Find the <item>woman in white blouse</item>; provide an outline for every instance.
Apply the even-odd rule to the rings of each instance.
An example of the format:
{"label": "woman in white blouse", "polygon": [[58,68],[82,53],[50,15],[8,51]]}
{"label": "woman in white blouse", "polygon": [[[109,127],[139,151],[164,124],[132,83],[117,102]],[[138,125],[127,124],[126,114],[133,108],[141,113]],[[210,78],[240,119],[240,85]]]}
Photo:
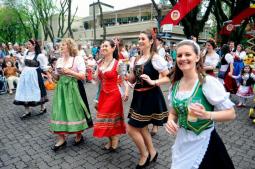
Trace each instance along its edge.
{"label": "woman in white blouse", "polygon": [[137,169],[146,167],[149,163],[157,161],[158,152],[157,154],[156,150],[153,145],[151,136],[148,130],[148,125],[151,124],[158,126],[162,126],[166,122],[168,114],[166,104],[161,90],[159,84],[166,82],[169,82],[169,78],[167,76],[169,72],[168,70],[167,63],[163,58],[158,55],[156,51],[157,51],[155,41],[151,32],[140,32],[139,39],[139,47],[141,51],[142,55],[141,56],[137,56],[133,66],[130,67],[134,68],[129,76],[129,82],[135,85],[134,89],[133,96],[128,117],[129,119],[127,129],[129,135],[135,143],[140,153],[140,159],[136,167]]}
{"label": "woman in white blouse", "polygon": [[218,64],[220,60],[219,56],[216,52],[215,50],[217,46],[216,45],[214,40],[212,39],[211,39],[206,42],[206,47],[207,51],[205,55],[204,67],[203,67],[207,74],[214,76],[215,76],[214,71],[214,70]]}
{"label": "woman in white blouse", "polygon": [[189,40],[182,40],[177,46],[177,58],[175,70],[172,76],[172,89],[169,96],[170,100],[170,108],[168,120],[166,127],[166,131],[172,135],[176,135],[176,139],[174,144],[172,147],[172,160],[171,169],[235,169],[222,141],[216,131],[213,123],[217,121],[221,122],[235,119],[234,105],[229,98],[229,93],[226,92],[222,84],[214,77],[205,75],[202,68],[202,62],[200,56],[200,48],[196,42]]}
{"label": "woman in white blouse", "polygon": [[226,45],[223,45],[221,50],[222,54],[221,65],[219,69],[218,76],[219,80],[223,83],[228,93],[229,92],[233,94],[236,94],[237,89],[237,85],[236,80],[232,78],[232,77],[234,70],[234,65],[233,67],[234,60],[233,56],[230,54],[230,50],[229,46],[225,44]]}
{"label": "woman in white blouse", "polygon": [[86,95],[82,81],[85,79],[85,64],[84,60],[82,56],[78,56],[78,52],[76,44],[73,39],[67,38],[62,40],[61,45],[61,56],[57,61],[56,66],[57,70],[54,76],[58,81],[57,85],[54,92],[53,101],[52,112],[50,122],[50,130],[55,133],[58,137],[57,142],[52,148],[53,152],[58,150],[66,145],[66,135],[71,134],[77,134],[72,144],[75,146],[83,142],[82,132],[86,129],[92,126],[92,118],[90,112]]}
{"label": "woman in white blouse", "polygon": [[[234,69],[233,74],[234,76],[238,76],[241,72],[242,68],[243,70],[244,64],[243,60],[246,55],[246,53],[243,49],[242,45],[240,44],[238,44],[235,52],[232,52],[232,54],[234,57]],[[239,81],[242,79],[236,79]]]}
{"label": "woman in white blouse", "polygon": [[15,98],[14,103],[16,105],[23,105],[25,108],[25,113],[20,117],[23,119],[28,117],[31,116],[31,112],[30,107],[33,106],[41,105],[41,109],[40,114],[46,113],[46,109],[44,105],[44,103],[48,101],[46,90],[44,86],[42,75],[42,73],[43,73],[47,74],[47,78],[51,81],[51,76],[49,72],[48,71],[48,61],[47,57],[43,54],[41,52],[40,46],[36,40],[30,39],[27,44],[28,48],[28,51],[22,56],[18,57],[19,63],[21,63],[22,67],[23,67],[19,82],[17,86]]}

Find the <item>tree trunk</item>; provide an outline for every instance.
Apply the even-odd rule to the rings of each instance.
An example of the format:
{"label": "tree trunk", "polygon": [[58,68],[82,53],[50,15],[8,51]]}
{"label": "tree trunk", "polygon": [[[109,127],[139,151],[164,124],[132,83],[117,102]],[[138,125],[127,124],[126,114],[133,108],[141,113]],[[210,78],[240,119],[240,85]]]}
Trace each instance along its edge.
{"label": "tree trunk", "polygon": [[152,3],[154,8],[155,8],[155,9],[157,13],[157,24],[158,32],[160,32],[160,24],[162,20],[162,11],[155,2],[154,0],[151,0]]}

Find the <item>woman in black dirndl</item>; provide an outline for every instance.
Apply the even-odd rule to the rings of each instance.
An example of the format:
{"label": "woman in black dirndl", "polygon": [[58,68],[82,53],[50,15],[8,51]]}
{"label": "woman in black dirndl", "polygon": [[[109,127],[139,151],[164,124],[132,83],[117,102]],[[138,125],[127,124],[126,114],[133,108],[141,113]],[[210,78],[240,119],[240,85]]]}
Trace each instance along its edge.
{"label": "woman in black dirndl", "polygon": [[133,100],[132,100],[128,117],[129,117],[128,125],[127,130],[129,135],[135,143],[140,153],[140,159],[136,167],[137,168],[143,168],[149,165],[149,163],[156,161],[158,154],[153,145],[151,136],[148,129],[148,125],[151,124],[158,126],[162,126],[167,120],[168,113],[167,112],[167,107],[161,90],[159,84],[170,82],[167,76],[169,72],[168,70],[166,61],[156,53],[156,48],[155,41],[151,32],[140,32],[139,39],[139,47],[141,51],[142,55],[137,57],[133,67],[134,67],[129,76],[129,81],[135,84],[133,95]]}

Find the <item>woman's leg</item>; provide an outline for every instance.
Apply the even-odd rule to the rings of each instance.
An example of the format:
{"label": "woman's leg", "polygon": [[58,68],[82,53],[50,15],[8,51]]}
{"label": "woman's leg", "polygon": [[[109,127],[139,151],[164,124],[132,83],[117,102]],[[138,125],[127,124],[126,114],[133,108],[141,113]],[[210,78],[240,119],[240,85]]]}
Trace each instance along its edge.
{"label": "woman's leg", "polygon": [[140,155],[140,159],[138,164],[141,165],[145,164],[145,163],[147,159],[149,154],[145,145],[145,144],[141,129],[137,128],[134,127],[128,124],[127,127],[127,132],[128,134],[132,139],[136,145],[139,151]]}
{"label": "woman's leg", "polygon": [[155,156],[157,152],[156,151],[153,145],[151,136],[149,132],[147,125],[146,127],[142,128],[141,131],[142,136],[147,149],[148,150],[151,157],[152,160]]}
{"label": "woman's leg", "polygon": [[12,93],[12,91],[14,88],[14,83],[13,85],[14,81],[14,78],[12,76],[8,78],[7,77],[7,81],[9,89],[9,93]]}
{"label": "woman's leg", "polygon": [[158,132],[158,127],[160,126],[154,125],[153,126],[151,132],[152,137],[153,136]]}
{"label": "woman's leg", "polygon": [[109,150],[111,148],[112,144],[112,139],[113,138],[109,137],[108,136],[109,142],[104,145],[103,148],[105,150]]}
{"label": "woman's leg", "polygon": [[76,136],[75,141],[78,142],[81,140],[82,136],[82,134],[81,133],[77,133]]}
{"label": "woman's leg", "polygon": [[119,142],[119,136],[117,135],[113,136],[111,138],[111,146],[113,150],[114,148],[114,150],[118,148]]}
{"label": "woman's leg", "polygon": [[61,146],[65,141],[65,135],[63,134],[58,134],[57,141],[56,145],[54,146]]}

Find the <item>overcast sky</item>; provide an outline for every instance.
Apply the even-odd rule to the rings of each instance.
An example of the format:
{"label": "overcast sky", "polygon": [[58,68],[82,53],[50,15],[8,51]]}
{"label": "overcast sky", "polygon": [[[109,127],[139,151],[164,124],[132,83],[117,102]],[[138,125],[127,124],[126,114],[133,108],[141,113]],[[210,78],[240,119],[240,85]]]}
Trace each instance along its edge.
{"label": "overcast sky", "polygon": [[[99,1],[113,6],[114,6],[114,10],[117,10],[126,8],[143,4],[149,3],[152,1],[150,0],[101,0]],[[84,17],[89,15],[89,4],[92,4],[93,2],[97,2],[97,0],[74,0],[72,1],[73,5],[73,12],[77,6],[78,4],[78,7],[77,16]],[[160,0],[155,0],[155,2],[158,2]]]}

